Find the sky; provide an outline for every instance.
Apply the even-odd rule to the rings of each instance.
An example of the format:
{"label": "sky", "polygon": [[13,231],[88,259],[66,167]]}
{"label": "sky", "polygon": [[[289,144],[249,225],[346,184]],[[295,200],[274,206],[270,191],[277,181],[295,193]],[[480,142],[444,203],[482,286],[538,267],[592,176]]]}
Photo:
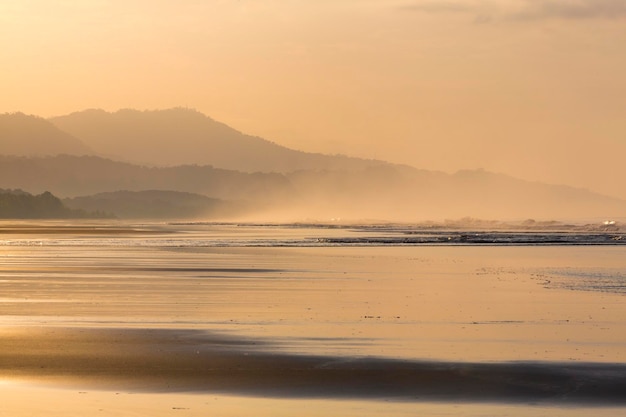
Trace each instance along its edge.
{"label": "sky", "polygon": [[480,168],[529,180],[582,187],[626,199],[626,0],[0,0],[0,113],[17,111],[49,117],[95,107],[113,111],[123,108],[152,109],[189,106],[239,130],[299,150],[381,159],[444,172]]}

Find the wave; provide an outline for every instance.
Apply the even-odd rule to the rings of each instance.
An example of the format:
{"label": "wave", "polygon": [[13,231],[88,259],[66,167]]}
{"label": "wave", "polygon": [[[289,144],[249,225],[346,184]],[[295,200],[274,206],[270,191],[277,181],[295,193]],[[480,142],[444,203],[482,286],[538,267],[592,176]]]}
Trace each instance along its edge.
{"label": "wave", "polygon": [[96,236],[77,238],[73,236],[65,237],[59,236],[40,238],[30,238],[18,237],[0,240],[0,246],[109,246],[122,247],[135,246],[158,247],[325,247],[348,246],[553,246],[590,246],[594,245],[615,246],[626,245],[626,234],[572,233],[538,233],[478,232],[471,233],[449,232],[409,232],[390,230],[363,231],[350,229],[342,235],[325,236],[319,232],[314,236],[302,236],[286,238],[281,236],[273,237],[260,232],[258,237],[243,237],[235,235],[230,237],[212,237],[209,232],[203,236],[188,238],[177,238],[153,236],[142,238],[135,236],[120,238]]}

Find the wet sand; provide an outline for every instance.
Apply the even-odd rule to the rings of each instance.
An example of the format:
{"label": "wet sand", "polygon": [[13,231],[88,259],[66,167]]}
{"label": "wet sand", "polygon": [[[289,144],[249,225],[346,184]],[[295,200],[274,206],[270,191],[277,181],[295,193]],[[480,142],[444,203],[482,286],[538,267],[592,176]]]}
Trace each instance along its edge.
{"label": "wet sand", "polygon": [[405,360],[365,357],[317,356],[268,351],[254,341],[208,334],[202,331],[155,329],[60,329],[34,328],[27,331],[10,332],[3,336],[4,347],[0,367],[6,376],[23,379],[31,378],[110,389],[118,388],[164,392],[187,391],[242,394],[258,396],[311,398],[355,398],[413,400],[519,402],[525,403],[538,401],[548,404],[577,404],[626,405],[626,365],[614,364],[547,362],[515,362],[483,363]]}
{"label": "wet sand", "polygon": [[[361,247],[294,248],[118,246],[63,245],[64,234],[55,232],[52,245],[43,233],[41,246],[0,246],[0,383],[4,392],[12,392],[12,402],[0,406],[0,415],[31,415],[36,406],[25,399],[36,391],[44,398],[51,390],[78,406],[65,405],[65,415],[96,407],[97,400],[78,405],[77,392],[89,392],[93,400],[117,394],[146,396],[158,404],[184,398],[189,408],[149,409],[152,415],[207,412],[208,397],[223,403],[223,416],[259,401],[270,407],[265,415],[276,415],[300,404],[315,404],[308,415],[323,415],[330,407],[347,415],[383,415],[384,404],[394,401],[386,410],[403,416],[425,408],[442,415],[465,415],[500,410],[507,403],[514,415],[531,415],[541,407],[600,407],[604,414],[624,405],[626,394],[626,311],[622,293],[586,288],[578,277],[626,271],[626,253],[623,247]],[[131,401],[111,415],[145,411],[146,403]],[[150,232],[145,239],[168,239],[168,229],[161,234]],[[137,233],[116,231],[112,235],[130,238]],[[215,231],[205,230],[206,237],[215,236]],[[67,231],[68,240],[78,231]]]}

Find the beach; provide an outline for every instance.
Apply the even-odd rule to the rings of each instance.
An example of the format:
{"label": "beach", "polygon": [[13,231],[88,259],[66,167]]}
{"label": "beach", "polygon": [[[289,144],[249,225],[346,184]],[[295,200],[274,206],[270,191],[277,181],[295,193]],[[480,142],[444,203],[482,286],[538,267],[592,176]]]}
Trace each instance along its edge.
{"label": "beach", "polygon": [[[251,415],[446,415],[589,415],[614,415],[626,408],[626,307],[623,302],[626,245],[501,245],[447,245],[393,244],[394,231],[300,226],[193,224],[86,224],[82,227],[45,223],[4,226],[0,244],[0,387],[9,399],[0,405],[0,415],[83,415],[89,411],[108,415]],[[358,238],[357,244],[336,244]]]}

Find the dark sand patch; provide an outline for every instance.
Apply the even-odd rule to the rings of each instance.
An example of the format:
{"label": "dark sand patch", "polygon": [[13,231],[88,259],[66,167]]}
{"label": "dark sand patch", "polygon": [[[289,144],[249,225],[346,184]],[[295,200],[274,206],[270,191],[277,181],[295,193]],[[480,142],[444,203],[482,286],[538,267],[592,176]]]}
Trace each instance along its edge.
{"label": "dark sand patch", "polygon": [[0,376],[45,379],[109,389],[125,388],[148,392],[214,392],[300,398],[394,398],[398,400],[504,402],[604,405],[626,405],[626,364],[558,362],[516,362],[476,363],[385,359],[381,358],[301,355],[272,350],[272,345],[266,342],[194,330],[144,329],[47,328],[3,329],[0,351]]}

